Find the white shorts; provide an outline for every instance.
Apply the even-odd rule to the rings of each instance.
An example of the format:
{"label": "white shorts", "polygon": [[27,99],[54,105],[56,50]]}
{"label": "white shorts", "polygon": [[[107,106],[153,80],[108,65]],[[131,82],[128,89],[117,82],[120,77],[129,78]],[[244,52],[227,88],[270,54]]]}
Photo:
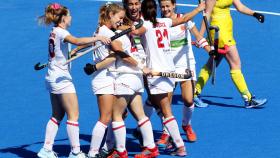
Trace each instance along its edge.
{"label": "white shorts", "polygon": [[115,95],[132,95],[136,93],[143,93],[144,91],[143,77],[142,75],[128,74],[120,74],[117,78],[116,76],[115,85]]}
{"label": "white shorts", "polygon": [[77,93],[76,92],[74,85],[71,81],[67,82],[64,82],[66,81],[60,83],[50,82],[46,81],[46,88],[50,93],[55,94],[73,93]]}
{"label": "white shorts", "polygon": [[193,73],[194,76],[188,79],[177,79],[176,77],[175,82],[179,82],[183,81],[192,80],[196,81],[196,71],[195,64],[191,64],[191,65],[184,67],[176,67],[175,70],[176,73],[185,73],[186,68],[187,69],[190,69]]}
{"label": "white shorts", "polygon": [[114,90],[115,78],[114,80],[115,76],[111,73],[109,72],[105,69],[98,71],[93,74],[92,85],[92,90],[94,94],[114,94]]}
{"label": "white shorts", "polygon": [[45,78],[45,82],[46,88],[50,93],[55,94],[72,93],[76,93],[75,88],[72,81],[72,78],[68,70],[69,69],[60,69],[59,67],[53,66],[52,68],[48,68],[47,74],[46,74]]}
{"label": "white shorts", "polygon": [[163,77],[155,77],[149,78],[148,76],[147,80],[148,82],[148,86],[151,94],[161,94],[166,93],[173,92],[173,91],[175,84],[175,80],[173,78]]}

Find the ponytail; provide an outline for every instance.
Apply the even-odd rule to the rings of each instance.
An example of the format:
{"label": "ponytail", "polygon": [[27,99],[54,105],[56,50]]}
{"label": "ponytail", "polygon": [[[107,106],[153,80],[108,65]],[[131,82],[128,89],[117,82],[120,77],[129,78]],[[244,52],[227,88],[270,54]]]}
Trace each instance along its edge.
{"label": "ponytail", "polygon": [[156,27],[157,21],[156,16],[157,18],[157,6],[155,1],[153,0],[144,0],[142,3],[141,7],[141,11],[143,15],[143,17],[145,20],[149,20],[151,23],[152,21],[153,27]]}
{"label": "ponytail", "polygon": [[69,14],[69,10],[64,6],[61,5],[57,3],[52,3],[54,4],[50,4],[46,7],[45,11],[45,14],[39,17],[38,20],[39,24],[51,25],[50,24],[52,23],[57,26],[61,21],[63,16],[67,16]]}

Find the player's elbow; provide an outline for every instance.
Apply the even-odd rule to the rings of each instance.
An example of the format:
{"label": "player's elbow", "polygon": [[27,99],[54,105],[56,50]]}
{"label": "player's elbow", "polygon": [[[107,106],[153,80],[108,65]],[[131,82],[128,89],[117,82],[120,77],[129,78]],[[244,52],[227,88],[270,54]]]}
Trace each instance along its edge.
{"label": "player's elbow", "polygon": [[237,4],[239,5],[235,5],[236,10],[239,12],[244,13],[245,9],[245,8],[243,4]]}

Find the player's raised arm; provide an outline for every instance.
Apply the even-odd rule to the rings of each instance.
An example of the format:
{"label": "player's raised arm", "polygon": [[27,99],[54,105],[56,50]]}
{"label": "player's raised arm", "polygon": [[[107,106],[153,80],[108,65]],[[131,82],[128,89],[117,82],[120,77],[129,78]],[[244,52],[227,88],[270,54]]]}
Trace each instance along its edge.
{"label": "player's raised arm", "polygon": [[205,2],[200,3],[193,11],[192,11],[183,15],[182,17],[174,19],[172,19],[172,26],[176,26],[180,24],[185,23],[190,20],[200,12],[205,9]]}
{"label": "player's raised arm", "polygon": [[[206,0],[205,17],[206,15],[207,21],[210,21],[210,16],[214,7],[216,3],[216,0]],[[202,20],[200,31],[200,34],[203,35],[205,31],[206,27],[205,25],[205,21]]]}
{"label": "player's raised arm", "polygon": [[265,19],[263,14],[261,14],[252,10],[246,6],[239,0],[233,0],[233,4],[237,10],[238,11],[244,14],[248,15],[253,16],[261,23],[263,23]]}

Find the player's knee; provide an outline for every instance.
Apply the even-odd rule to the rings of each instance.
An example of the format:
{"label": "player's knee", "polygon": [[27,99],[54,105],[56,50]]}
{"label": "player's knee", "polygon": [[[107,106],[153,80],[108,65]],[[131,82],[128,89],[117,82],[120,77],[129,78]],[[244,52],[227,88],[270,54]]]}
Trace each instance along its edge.
{"label": "player's knee", "polygon": [[53,113],[52,116],[54,118],[59,122],[61,122],[65,115],[65,113],[57,114],[58,113]]}
{"label": "player's knee", "polygon": [[183,96],[183,101],[185,106],[189,107],[193,105],[193,97],[191,96]]}
{"label": "player's knee", "polygon": [[78,121],[79,117],[79,112],[73,114],[72,112],[72,114],[68,114],[68,120],[71,121]]}
{"label": "player's knee", "polygon": [[193,100],[185,100],[184,103],[185,106],[190,107],[193,105]]}
{"label": "player's knee", "polygon": [[106,125],[109,124],[110,120],[111,122],[112,117],[112,113],[105,115],[101,115],[100,119],[98,120],[101,122]]}

